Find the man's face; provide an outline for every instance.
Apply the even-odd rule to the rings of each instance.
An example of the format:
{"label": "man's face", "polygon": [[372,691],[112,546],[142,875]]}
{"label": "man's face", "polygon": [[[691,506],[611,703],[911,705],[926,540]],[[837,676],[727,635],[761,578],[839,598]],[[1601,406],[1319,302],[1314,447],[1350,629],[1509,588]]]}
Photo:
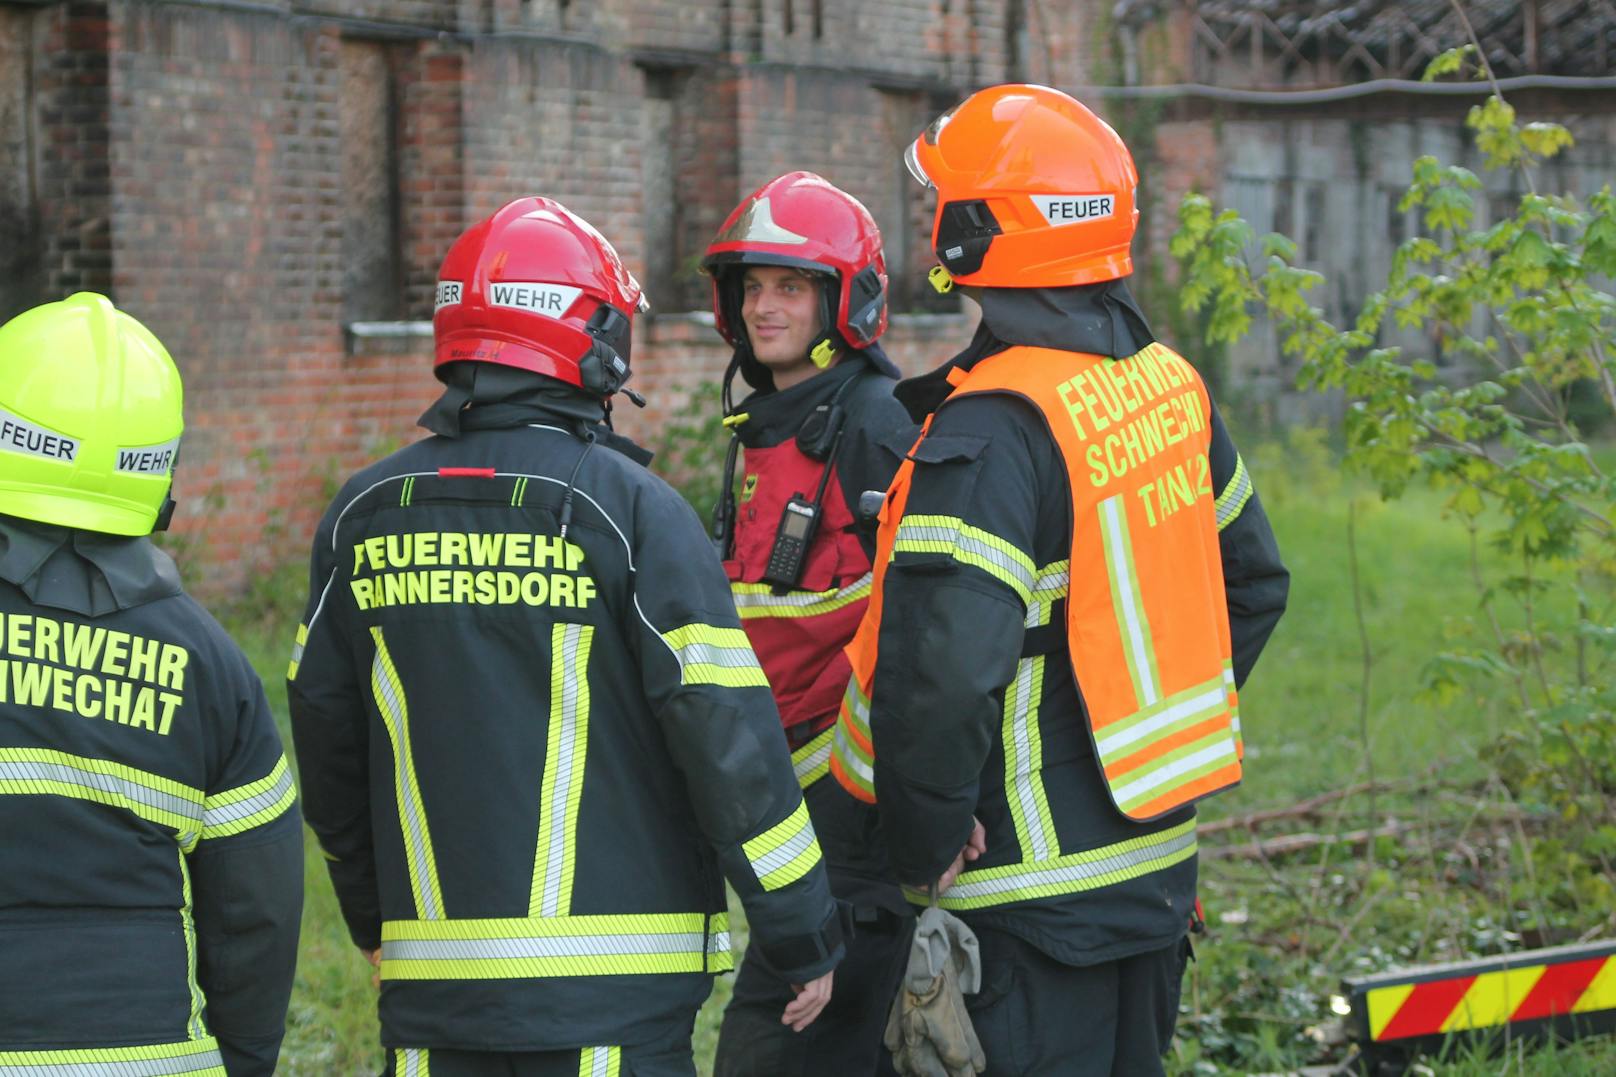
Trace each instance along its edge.
{"label": "man's face", "polygon": [[813,368],[807,352],[822,332],[818,285],[800,270],[788,267],[753,266],[746,268],[742,281],[743,293],[742,317],[755,358],[776,374],[800,374]]}

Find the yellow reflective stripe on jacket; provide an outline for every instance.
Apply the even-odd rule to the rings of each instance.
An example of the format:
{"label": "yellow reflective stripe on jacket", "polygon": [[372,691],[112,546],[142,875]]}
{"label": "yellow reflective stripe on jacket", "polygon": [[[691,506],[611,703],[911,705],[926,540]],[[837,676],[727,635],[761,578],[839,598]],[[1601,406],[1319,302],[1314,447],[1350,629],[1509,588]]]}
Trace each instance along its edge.
{"label": "yellow reflective stripe on jacket", "polygon": [[804,800],[799,799],[797,806],[785,819],[741,845],[759,882],[765,891],[779,889],[803,877],[821,860],[821,850]]}
{"label": "yellow reflective stripe on jacket", "polygon": [[1253,486],[1242,457],[1237,454],[1235,471],[1230,480],[1214,502],[1214,507],[1217,530],[1221,531],[1238,517],[1253,494]]}
{"label": "yellow reflective stripe on jacket", "polygon": [[1035,567],[1031,558],[1012,543],[952,516],[915,514],[903,516],[892,548],[894,553],[944,553],[961,563],[979,568],[1012,588],[1025,604],[1035,581]]}
{"label": "yellow reflective stripe on jacket", "polygon": [[[1094,730],[1097,753],[1115,803],[1125,814],[1152,801],[1166,788],[1177,788],[1239,761],[1238,736],[1216,720],[1227,713],[1232,699],[1232,666],[1222,662],[1218,676],[1162,698],[1153,636],[1140,593],[1127,517],[1119,495],[1099,504],[1100,523],[1113,606],[1138,707],[1132,714]],[[1215,722],[1198,737],[1191,732],[1199,723]]]}
{"label": "yellow reflective stripe on jacket", "polygon": [[182,902],[179,910],[181,931],[186,950],[187,980],[190,1004],[187,1026],[188,1033],[194,1041],[207,1035],[202,1017],[204,998],[197,979],[198,961],[191,881],[188,862],[184,851],[179,851],[177,855],[182,888]]}
{"label": "yellow reflective stripe on jacket", "polygon": [[693,622],[661,635],[673,652],[681,668],[682,685],[707,684],[729,687],[769,686],[748,638],[742,629],[720,627]]}
{"label": "yellow reflective stripe on jacket", "polygon": [[869,717],[870,713],[870,700],[858,683],[857,677],[849,679],[848,687],[844,693],[843,703],[839,717],[845,717],[848,723],[865,743],[870,743]]}
{"label": "yellow reflective stripe on jacket", "polygon": [[423,1048],[395,1048],[394,1053],[394,1072],[397,1077],[430,1077],[430,1050]]}
{"label": "yellow reflective stripe on jacket", "polygon": [[[1005,689],[1003,740],[1005,767],[1005,793],[1023,859],[1041,861],[1059,854],[1059,846],[1042,777],[1042,734],[1039,718],[1039,705],[1042,698],[1046,656],[1040,655],[1020,659],[1015,675]],[[1050,623],[1054,604],[1067,593],[1069,561],[1061,561],[1038,570],[1023,627],[1040,627]]]}
{"label": "yellow reflective stripe on jacket", "polygon": [[820,592],[794,591],[778,596],[770,584],[732,582],[730,587],[741,620],[764,618],[806,618],[832,612],[870,597],[874,574],[869,572],[844,587]]}
{"label": "yellow reflective stripe on jacket", "polygon": [[872,744],[869,729],[869,700],[860,687],[856,672],[849,680],[839,712],[832,744],[832,765],[841,783],[867,802],[875,803]]}
{"label": "yellow reflective stripe on jacket", "polygon": [[395,766],[395,791],[412,890],[418,915],[425,920],[441,919],[445,915],[428,824],[416,775],[409,736],[407,703],[399,677],[384,640],[381,627],[370,628],[376,649],[372,667],[371,688],[392,746]]}
{"label": "yellow reflective stripe on jacket", "polygon": [[308,630],[307,625],[300,623],[297,628],[286,677],[289,682],[295,680],[300,666],[301,659],[304,653],[308,636]]}
{"label": "yellow reflective stripe on jacket", "polygon": [[1238,696],[1231,661],[1224,661],[1223,666],[1223,677],[1229,701],[1231,723],[1232,729],[1237,746],[1243,757],[1243,738],[1239,713]]}
{"label": "yellow reflective stripe on jacket", "polygon": [[621,1048],[616,1046],[584,1047],[580,1053],[578,1077],[621,1077]]}
{"label": "yellow reflective stripe on jacket", "polygon": [[674,913],[566,916],[544,918],[383,921],[381,972],[382,980],[448,979],[452,980],[722,972],[733,968],[726,914]]}
{"label": "yellow reflective stripe on jacket", "polygon": [[806,789],[816,781],[828,773],[835,732],[834,724],[824,730],[793,751],[792,756],[793,769],[800,787]]}
{"label": "yellow reflective stripe on jacket", "polygon": [[530,895],[529,916],[556,916],[570,913],[576,851],[578,808],[585,779],[590,703],[588,664],[595,627],[570,622],[552,625],[551,650],[551,700],[544,771],[541,786],[540,823]]}
{"label": "yellow reflective stripe on jacket", "polygon": [[202,830],[204,796],[201,790],[123,764],[46,749],[0,748],[0,794],[65,796],[128,810],[144,820],[176,830],[176,840],[187,853],[195,847]]}
{"label": "yellow reflective stripe on jacket", "polygon": [[1228,681],[1221,672],[1217,677],[1174,694],[1096,732],[1095,738],[1102,765],[1107,766],[1116,759],[1129,755],[1216,714],[1226,706],[1228,701]]}
{"label": "yellow reflective stripe on jacket", "polygon": [[210,1036],[181,1043],[120,1048],[91,1048],[60,1050],[0,1051],[0,1073],[10,1077],[181,1077],[227,1077],[216,1040]]}
{"label": "yellow reflective stripe on jacket", "polygon": [[[1160,871],[1193,857],[1198,849],[1194,819],[1174,827],[1137,838],[1036,863],[1021,863],[963,872],[952,887],[938,898],[938,904],[949,911],[974,910],[1017,902],[1095,890]],[[905,888],[905,895],[911,903],[928,904],[930,899],[924,892]]]}
{"label": "yellow reflective stripe on jacket", "polygon": [[1101,531],[1116,621],[1121,631],[1125,660],[1139,706],[1144,708],[1158,702],[1160,680],[1151,627],[1146,617],[1126,512],[1122,504],[1122,494],[1102,501],[1098,507]]}
{"label": "yellow reflective stripe on jacket", "polygon": [[[1063,559],[1038,569],[1031,589],[1029,605],[1037,604],[1050,605],[1068,595],[1070,580],[1070,559]],[[1038,620],[1033,620],[1034,614],[1029,609],[1027,626],[1049,624],[1049,610],[1037,613]]]}
{"label": "yellow reflective stripe on jacket", "polygon": [[[1119,808],[1125,813],[1153,799],[1164,785],[1186,783],[1239,762],[1237,745],[1227,726],[1219,726],[1194,739],[1158,756],[1146,764],[1125,769],[1107,770],[1112,783],[1112,794]],[[1224,713],[1226,703],[1202,710],[1196,718],[1182,720],[1176,726],[1185,727]]]}
{"label": "yellow reflective stripe on jacket", "polygon": [[203,802],[202,835],[204,839],[233,835],[273,821],[287,811],[296,800],[296,788],[284,753],[269,774],[253,783],[207,796]]}

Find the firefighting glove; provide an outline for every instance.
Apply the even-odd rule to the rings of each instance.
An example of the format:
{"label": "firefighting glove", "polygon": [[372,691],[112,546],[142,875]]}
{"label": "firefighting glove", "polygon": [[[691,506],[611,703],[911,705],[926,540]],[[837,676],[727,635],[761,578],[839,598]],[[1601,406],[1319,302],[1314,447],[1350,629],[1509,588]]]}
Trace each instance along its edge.
{"label": "firefighting glove", "polygon": [[902,1077],[973,1077],[986,1069],[986,1058],[967,1012],[963,995],[977,993],[981,982],[980,952],[975,934],[960,920],[936,906],[926,909],[918,919],[906,973],[890,1013],[883,1039]]}

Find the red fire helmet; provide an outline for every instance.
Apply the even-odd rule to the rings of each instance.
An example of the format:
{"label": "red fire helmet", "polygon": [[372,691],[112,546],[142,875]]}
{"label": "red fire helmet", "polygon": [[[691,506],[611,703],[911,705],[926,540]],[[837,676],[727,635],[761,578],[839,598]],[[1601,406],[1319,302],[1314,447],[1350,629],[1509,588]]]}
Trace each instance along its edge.
{"label": "red fire helmet", "polygon": [[606,397],[627,381],[632,317],[648,307],[639,284],[623,264],[613,247],[593,226],[553,199],[527,196],[511,202],[463,233],[450,249],[440,268],[434,306],[435,370],[441,378],[446,365],[459,362],[495,363],[540,373]]}
{"label": "red fire helmet", "polygon": [[814,173],[797,171],[770,180],[740,203],[730,214],[705,253],[701,268],[712,276],[714,311],[718,332],[733,346],[745,337],[739,326],[740,292],[738,274],[727,272],[728,267],[750,265],[789,266],[829,275],[837,281],[838,290],[830,295],[828,326],[833,326],[851,348],[867,348],[887,328],[887,276],[879,229],[867,209],[858,200]]}

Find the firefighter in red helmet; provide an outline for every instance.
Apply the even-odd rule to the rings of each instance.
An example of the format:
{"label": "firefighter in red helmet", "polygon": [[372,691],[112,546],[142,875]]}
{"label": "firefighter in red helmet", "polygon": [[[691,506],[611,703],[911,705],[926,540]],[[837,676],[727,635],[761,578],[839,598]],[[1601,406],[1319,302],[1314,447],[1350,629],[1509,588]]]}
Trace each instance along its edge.
{"label": "firefighter in red helmet", "polygon": [[628,442],[599,425],[629,375],[631,324],[644,299],[607,240],[557,202],[525,197],[469,229],[452,247],[440,271],[435,308],[436,371],[446,390],[421,421],[434,434],[359,472],[339,493],[316,532],[308,607],[288,672],[293,728],[314,827],[355,944],[379,955],[381,1029],[391,1074],[692,1074],[691,1025],[716,973],[731,968],[724,879],[742,898],[755,943],[799,990],[775,1017],[804,1028],[825,1004],[844,947],[817,840],[778,732],[776,711],[698,519]]}
{"label": "firefighter in red helmet", "polygon": [[[725,423],[733,432],[714,529],[741,619],[774,694],[801,785],[825,853],[832,888],[851,922],[848,956],[830,1009],[800,1036],[779,1023],[778,1010],[791,988],[760,947],[749,949],[723,1020],[716,1063],[717,1075],[891,1072],[881,1047],[882,1028],[903,962],[912,918],[873,837],[874,813],[826,778],[836,710],[849,678],[849,664],[842,652],[864,612],[871,581],[875,509],[913,436],[913,423],[891,394],[898,373],[877,342],[887,324],[887,281],[879,231],[863,204],[815,174],[795,171],[768,182],[737,206],[707,250],[702,266],[712,276],[716,328],[735,351],[724,384]],[[731,384],[738,373],[754,391],[735,404]]]}

